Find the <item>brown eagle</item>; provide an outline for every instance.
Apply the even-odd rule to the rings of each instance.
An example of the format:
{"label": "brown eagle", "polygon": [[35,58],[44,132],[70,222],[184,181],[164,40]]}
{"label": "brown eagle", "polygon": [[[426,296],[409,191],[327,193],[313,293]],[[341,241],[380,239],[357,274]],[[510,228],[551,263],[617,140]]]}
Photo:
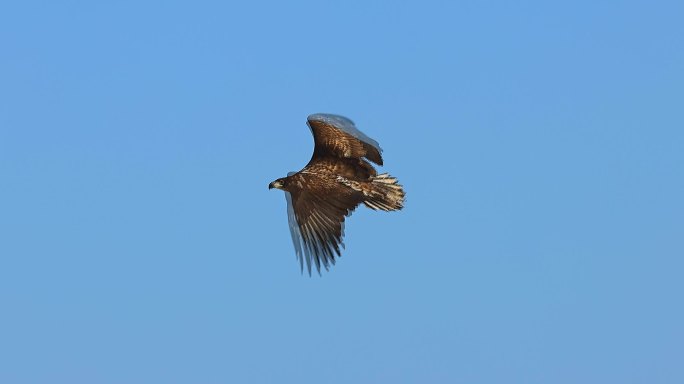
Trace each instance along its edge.
{"label": "brown eagle", "polygon": [[289,225],[297,257],[302,271],[305,261],[310,276],[313,263],[320,275],[321,266],[328,270],[340,255],[340,247],[343,248],[344,220],[361,203],[374,210],[394,211],[402,209],[405,195],[404,190],[397,180],[386,173],[378,174],[369,161],[382,166],[381,149],[376,141],[370,138],[357,129],[352,121],[342,116],[330,114],[313,114],[308,117],[307,124],[313,134],[315,145],[312,157],[308,164],[299,172],[290,172],[287,177],[277,179],[269,184],[269,188],[284,189],[287,202]]}

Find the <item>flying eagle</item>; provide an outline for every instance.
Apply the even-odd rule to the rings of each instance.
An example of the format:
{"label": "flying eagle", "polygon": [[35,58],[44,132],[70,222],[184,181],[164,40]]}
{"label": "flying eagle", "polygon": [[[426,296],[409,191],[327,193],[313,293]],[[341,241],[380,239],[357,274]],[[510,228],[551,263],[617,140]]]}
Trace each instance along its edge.
{"label": "flying eagle", "polygon": [[287,177],[277,179],[269,184],[269,189],[274,188],[284,190],[286,195],[289,225],[297,257],[302,271],[305,261],[310,276],[313,263],[320,275],[321,266],[328,270],[340,255],[340,247],[343,248],[344,220],[361,203],[374,210],[392,211],[402,209],[405,195],[403,188],[395,178],[386,173],[378,174],[369,161],[382,166],[381,149],[376,141],[370,138],[357,129],[352,121],[342,116],[329,114],[313,114],[308,117],[307,123],[313,135],[315,144],[312,157],[308,164],[299,172],[290,172]]}

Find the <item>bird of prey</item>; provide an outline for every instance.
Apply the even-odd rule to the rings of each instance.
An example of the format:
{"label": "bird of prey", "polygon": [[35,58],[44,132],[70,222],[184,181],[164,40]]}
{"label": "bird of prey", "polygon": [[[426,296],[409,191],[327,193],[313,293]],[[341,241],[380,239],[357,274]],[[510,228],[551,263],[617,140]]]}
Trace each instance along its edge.
{"label": "bird of prey", "polygon": [[374,210],[393,211],[402,209],[405,196],[404,190],[397,179],[386,173],[378,174],[370,162],[382,165],[381,149],[376,141],[370,138],[357,129],[352,121],[342,116],[330,114],[313,114],[308,117],[307,123],[313,135],[315,144],[312,158],[306,166],[298,172],[290,172],[287,177],[277,179],[269,184],[269,189],[276,188],[285,191],[290,229],[297,257],[302,271],[305,263],[310,276],[313,264],[320,275],[322,266],[327,270],[334,264],[343,247],[344,225],[345,218],[361,203]]}

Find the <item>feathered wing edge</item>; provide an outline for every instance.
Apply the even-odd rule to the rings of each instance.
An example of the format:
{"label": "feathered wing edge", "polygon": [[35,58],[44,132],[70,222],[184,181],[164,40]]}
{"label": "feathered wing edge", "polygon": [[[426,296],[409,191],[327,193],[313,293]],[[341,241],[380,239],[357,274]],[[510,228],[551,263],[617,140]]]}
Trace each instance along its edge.
{"label": "feathered wing edge", "polygon": [[[303,244],[301,233],[299,227],[297,223],[291,196],[290,192],[284,191],[286,198],[287,202],[287,206],[288,222],[293,243],[296,252],[296,256],[300,263],[300,268],[303,273],[303,257],[304,259],[303,250]],[[307,264],[310,275],[311,270],[310,266],[311,262],[311,256],[308,252],[305,257],[307,258]]]}
{"label": "feathered wing edge", "polygon": [[[284,190],[287,202],[288,222],[291,235],[297,258],[300,264],[300,270],[303,274],[304,264],[306,264],[308,274],[310,275],[314,264],[319,275],[321,274],[321,264],[327,271],[331,265],[335,265],[335,255],[340,256],[338,245],[332,245],[332,248],[319,239],[316,234],[309,234],[313,243],[309,244],[304,240],[295,212],[291,194]],[[344,244],[341,240],[344,236],[344,220],[341,224],[339,247],[344,248]]]}
{"label": "feathered wing edge", "polygon": [[353,121],[343,116],[339,115],[323,113],[308,115],[307,122],[308,126],[313,134],[314,128],[311,124],[314,123],[322,123],[350,136],[359,141],[363,147],[366,153],[364,157],[379,165],[383,165],[382,152],[383,152],[378,142],[365,134],[358,129]]}
{"label": "feathered wing edge", "polygon": [[307,121],[318,121],[323,122],[341,130],[342,131],[367,144],[375,148],[380,154],[382,151],[377,141],[371,138],[359,130],[351,119],[340,115],[321,113],[308,115]]}

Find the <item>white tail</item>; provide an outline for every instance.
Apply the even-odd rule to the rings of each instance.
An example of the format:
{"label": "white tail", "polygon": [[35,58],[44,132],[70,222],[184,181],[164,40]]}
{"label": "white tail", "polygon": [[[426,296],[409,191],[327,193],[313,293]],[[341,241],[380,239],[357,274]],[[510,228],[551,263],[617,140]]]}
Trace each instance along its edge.
{"label": "white tail", "polygon": [[399,210],[403,208],[405,197],[405,193],[402,186],[398,184],[398,180],[386,173],[375,176],[371,181],[370,186],[370,191],[364,193],[367,197],[363,203],[371,209],[389,211]]}

